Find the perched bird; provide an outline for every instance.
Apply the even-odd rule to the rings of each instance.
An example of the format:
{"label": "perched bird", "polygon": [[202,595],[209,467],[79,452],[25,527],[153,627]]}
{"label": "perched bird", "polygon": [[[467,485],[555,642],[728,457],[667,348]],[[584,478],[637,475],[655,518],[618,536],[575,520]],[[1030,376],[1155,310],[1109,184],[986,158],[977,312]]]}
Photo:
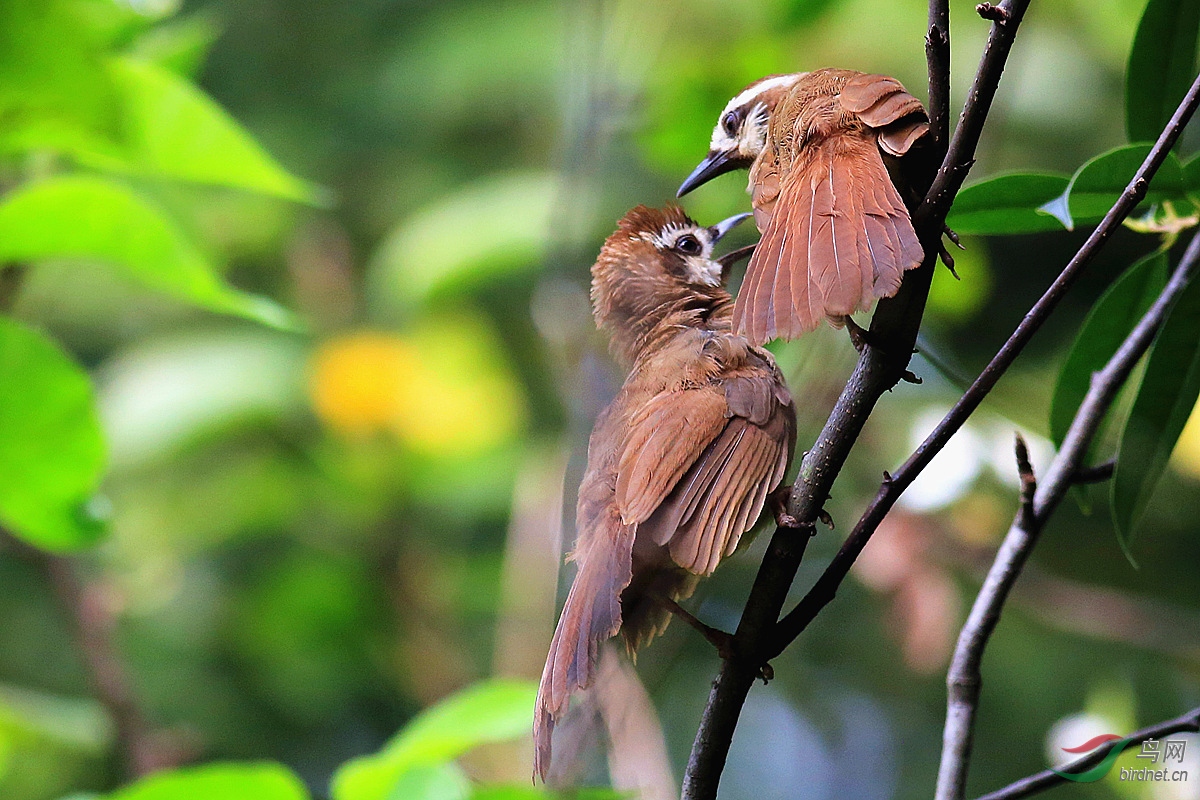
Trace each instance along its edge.
{"label": "perched bird", "polygon": [[[734,310],[734,330],[758,345],[775,338],[794,338],[816,328],[823,316],[839,327],[852,312],[869,309],[875,298],[892,296],[899,288],[904,271],[918,266],[924,256],[904,201],[918,201],[916,182],[927,179],[920,154],[929,123],[924,107],[893,78],[837,69],[823,69],[812,72],[766,77],[750,85],[727,104],[713,133],[709,154],[679,188],[679,197],[723,172],[749,166],[753,211],[762,239],[749,264]],[[903,198],[897,184],[911,195]]]}
{"label": "perched bird", "polygon": [[771,355],[731,331],[732,298],[724,286],[724,265],[711,257],[714,243],[749,214],[742,214],[711,227],[699,226],[675,206],[662,211],[639,206],[625,214],[592,268],[592,302],[597,325],[611,335],[611,351],[629,375],[620,391],[598,417],[589,443],[587,468],[578,493],[577,540],[571,557],[579,566],[548,652],[534,711],[535,772],[544,779],[550,764],[551,733],[574,691],[590,685],[601,643],[619,633],[631,654],[665,628],[675,601],[690,596],[699,577],[710,574],[737,547],[740,537],[754,525],[769,495],[782,481],[795,447],[795,411],[789,390]]}

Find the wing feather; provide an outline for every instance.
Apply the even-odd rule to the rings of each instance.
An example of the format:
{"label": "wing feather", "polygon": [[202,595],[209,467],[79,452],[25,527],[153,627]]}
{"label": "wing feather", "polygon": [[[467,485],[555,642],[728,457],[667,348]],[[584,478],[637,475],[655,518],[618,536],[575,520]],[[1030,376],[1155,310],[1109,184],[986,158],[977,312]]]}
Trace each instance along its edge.
{"label": "wing feather", "polygon": [[629,424],[629,436],[618,463],[616,490],[616,505],[625,524],[642,522],[652,514],[725,425],[727,405],[723,392],[714,386],[660,393],[634,415]]}
{"label": "wing feather", "polygon": [[879,130],[911,116],[927,121],[925,109],[919,100],[905,90],[899,81],[889,76],[873,74],[859,74],[847,80],[842,88],[839,97],[842,107],[846,110],[857,115],[866,125]]}

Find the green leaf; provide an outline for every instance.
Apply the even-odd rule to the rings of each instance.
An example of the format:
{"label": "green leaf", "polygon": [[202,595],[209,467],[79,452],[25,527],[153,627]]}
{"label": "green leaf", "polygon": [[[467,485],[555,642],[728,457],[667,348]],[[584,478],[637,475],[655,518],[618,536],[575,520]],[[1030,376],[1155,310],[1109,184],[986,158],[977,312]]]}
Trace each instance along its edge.
{"label": "green leaf", "polygon": [[[1058,218],[1068,230],[1073,230],[1075,225],[1098,222],[1110,209],[1136,173],[1151,149],[1151,145],[1135,144],[1116,148],[1091,159],[1079,168],[1062,194],[1041,206],[1041,210]],[[1173,154],[1169,154],[1152,181],[1142,205],[1186,200],[1182,169],[1178,160]]]}
{"label": "green leaf", "polygon": [[383,243],[369,267],[369,295],[379,303],[384,316],[394,315],[398,310],[410,310],[436,294],[472,288],[492,276],[534,271],[540,267],[540,258],[551,222],[551,211],[559,179],[550,173],[523,173],[482,179],[404,221]]}
{"label": "green leaf", "polygon": [[1049,425],[1051,438],[1056,447],[1060,447],[1078,409],[1089,389],[1092,374],[1103,368],[1166,284],[1168,270],[1167,253],[1159,250],[1139,260],[1124,272],[1095,303],[1080,329],[1059,373],[1051,401]]}
{"label": "green leaf", "polygon": [[1149,355],[1144,375],[1120,439],[1111,490],[1112,510],[1119,539],[1128,556],[1132,536],[1163,472],[1177,440],[1200,395],[1200,281],[1192,280],[1170,310]]}
{"label": "green leaf", "polygon": [[287,172],[226,112],[204,93],[182,77],[157,65],[128,58],[109,60],[109,72],[120,95],[125,141],[133,165],[147,174],[194,182],[235,187],[308,203],[317,203],[321,197],[321,190]]}
{"label": "green leaf", "polygon": [[991,235],[1031,233],[1063,229],[1061,222],[1041,207],[1063,194],[1069,183],[1069,176],[1055,174],[1015,173],[991,178],[964,188],[958,193],[946,222],[950,228],[963,235]]}
{"label": "green leaf", "polygon": [[388,800],[467,800],[471,795],[470,782],[459,766],[451,762],[442,764],[417,766],[405,771],[384,796]]}
{"label": "green leaf", "polygon": [[1126,78],[1125,98],[1127,135],[1131,142],[1156,140],[1183,98],[1196,75],[1197,38],[1200,31],[1200,4],[1193,0],[1149,0],[1142,15],[1130,54]]}
{"label": "green leaf", "polygon": [[[1192,197],[1200,199],[1200,154],[1197,154],[1185,162],[1182,167],[1185,189]],[[1198,202],[1194,198],[1194,202]],[[1196,204],[1200,205],[1200,201]]]}
{"label": "green leaf", "polygon": [[195,247],[163,211],[124,186],[106,179],[87,176],[55,177],[19,188],[0,200],[0,263],[71,257],[95,259],[111,264],[147,286],[208,309],[250,318],[272,327],[291,329],[297,326],[290,313],[268,299],[235,290],[223,283],[206,258]]}
{"label": "green leaf", "polygon": [[502,785],[499,786],[476,787],[470,796],[470,800],[561,800],[623,800],[636,800],[636,793],[597,787],[584,787],[573,789],[568,793],[547,789],[543,787]]}
{"label": "green leaf", "polygon": [[308,800],[309,796],[302,782],[291,772],[279,764],[262,762],[258,763],[219,763],[155,774],[108,795],[106,800],[218,800]]}
{"label": "green leaf", "polygon": [[66,550],[92,544],[100,529],[89,521],[81,508],[97,487],[105,465],[105,447],[94,403],[93,389],[88,376],[46,337],[7,318],[0,317],[0,521],[12,532],[33,545],[52,550]]}
{"label": "green leaf", "polygon": [[153,63],[185,78],[190,78],[197,75],[220,32],[216,23],[202,12],[182,19],[177,19],[154,26],[135,41],[130,53],[140,61]]}
{"label": "green leaf", "polygon": [[536,684],[496,679],[477,684],[424,711],[395,736],[378,754],[352,760],[341,767],[333,778],[332,793],[335,800],[390,800],[398,783],[411,769],[445,764],[482,743],[508,740],[527,735],[532,723],[532,710],[536,692]]}
{"label": "green leaf", "polygon": [[102,26],[116,24],[123,14],[115,3],[84,3],[67,0],[47,0],[40,2],[0,2],[0,115],[6,129],[28,123],[36,119],[49,119],[93,130],[115,131],[116,118],[113,114],[113,88],[103,70],[102,55],[108,44]]}

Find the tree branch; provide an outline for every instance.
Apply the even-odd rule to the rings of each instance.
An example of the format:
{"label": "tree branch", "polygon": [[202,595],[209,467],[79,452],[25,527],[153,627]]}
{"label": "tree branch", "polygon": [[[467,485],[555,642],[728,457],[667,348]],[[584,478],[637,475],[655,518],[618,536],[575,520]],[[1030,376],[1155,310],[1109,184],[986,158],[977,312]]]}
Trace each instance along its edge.
{"label": "tree branch", "polygon": [[1003,606],[1044,526],[1071,485],[1090,444],[1120,390],[1152,342],[1174,302],[1200,270],[1200,235],[1194,235],[1181,261],[1162,292],[1101,371],[1095,374],[1068,432],[1040,487],[1027,499],[1023,481],[1022,506],[1003,541],[960,634],[947,677],[948,698],[942,757],[936,795],[937,800],[960,800],[965,794],[965,784],[972,744],[974,725],[982,682],[981,663],[985,648],[1000,618]]}
{"label": "tree branch", "polygon": [[[976,78],[946,156],[929,191],[914,215],[914,227],[927,255],[921,267],[908,273],[896,297],[881,301],[871,324],[870,339],[814,446],[803,458],[788,506],[788,513],[800,523],[798,529],[776,528],[734,635],[731,658],[724,660],[703,713],[683,781],[683,800],[714,800],[741,708],[760,669],[775,653],[776,627],[789,589],[834,480],[879,398],[902,378],[910,360],[938,256],[945,217],[974,160],[974,154],[1015,34],[1029,0],[1008,0],[1009,19],[994,24]],[[943,88],[948,89],[941,58],[948,64],[948,28],[945,45],[935,44],[930,94],[942,108]],[[931,0],[931,21],[947,21],[943,0]]]}
{"label": "tree branch", "polygon": [[[1068,780],[1051,770],[1045,770],[1015,782],[999,790],[981,796],[976,800],[1015,800],[1033,795]],[[1196,708],[1184,715],[1140,730],[1130,735],[1122,750],[1126,749],[1150,739],[1156,739],[1180,732],[1200,732],[1200,708]],[[1082,772],[1100,763],[1117,744],[1105,744],[1082,758],[1070,763],[1059,771],[1074,773]]]}
{"label": "tree branch", "polygon": [[886,475],[876,495],[825,571],[798,605],[780,622],[773,654],[781,652],[833,598],[852,565],[880,523],[901,495],[977,408],[1049,316],[1078,276],[1088,265],[1122,222],[1144,197],[1149,183],[1200,103],[1200,81],[1198,77],[1143,163],[1118,200],[1079,250],[960,399],[903,465],[894,474]]}
{"label": "tree branch", "polygon": [[929,7],[929,27],[925,44],[927,64],[930,128],[937,154],[944,157],[949,139],[949,125],[951,78],[950,71],[949,0],[931,0]]}
{"label": "tree branch", "polygon": [[58,605],[67,618],[68,626],[87,679],[97,701],[104,707],[114,726],[116,747],[128,777],[135,778],[176,763],[180,757],[167,742],[159,742],[147,722],[138,703],[126,671],[113,642],[115,622],[109,603],[98,588],[81,581],[72,559],[41,550],[18,539],[6,530],[0,530],[0,541],[8,545],[17,556],[33,565],[42,572]]}

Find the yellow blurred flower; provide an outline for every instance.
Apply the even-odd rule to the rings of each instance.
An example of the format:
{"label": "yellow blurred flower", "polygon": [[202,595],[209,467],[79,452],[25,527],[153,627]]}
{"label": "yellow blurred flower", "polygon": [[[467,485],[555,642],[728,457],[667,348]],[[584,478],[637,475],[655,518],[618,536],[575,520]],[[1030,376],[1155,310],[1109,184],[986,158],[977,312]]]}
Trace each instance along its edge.
{"label": "yellow blurred flower", "polygon": [[472,316],[443,314],[426,319],[406,334],[359,330],[325,342],[313,355],[309,385],[315,412],[325,424],[347,435],[360,436],[387,431],[413,449],[427,455],[444,457],[476,454],[511,440],[518,433],[525,416],[524,398],[504,361],[500,347],[493,333]]}

